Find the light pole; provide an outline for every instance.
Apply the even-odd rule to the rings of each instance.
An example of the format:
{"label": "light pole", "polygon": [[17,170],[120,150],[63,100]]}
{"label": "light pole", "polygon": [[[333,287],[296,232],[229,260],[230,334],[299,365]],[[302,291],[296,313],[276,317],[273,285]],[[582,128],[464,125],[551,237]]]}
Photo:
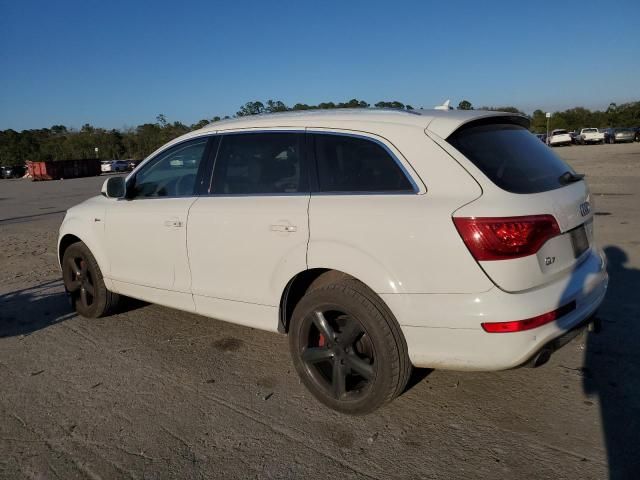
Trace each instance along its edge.
{"label": "light pole", "polygon": [[97,160],[99,157],[98,155],[99,149],[100,148],[96,147],[94,149],[96,157]]}
{"label": "light pole", "polygon": [[546,112],[547,125],[546,142],[548,145],[549,143],[549,123],[551,115],[551,113],[550,112]]}

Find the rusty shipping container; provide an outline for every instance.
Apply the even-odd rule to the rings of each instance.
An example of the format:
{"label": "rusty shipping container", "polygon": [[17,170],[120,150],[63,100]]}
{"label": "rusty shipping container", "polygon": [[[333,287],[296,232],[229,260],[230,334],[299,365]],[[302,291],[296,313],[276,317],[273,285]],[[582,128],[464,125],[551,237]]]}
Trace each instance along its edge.
{"label": "rusty shipping container", "polygon": [[101,171],[100,165],[100,161],[96,159],[82,159],[78,160],[52,161],[37,162],[27,161],[29,175],[33,181],[46,180],[67,179],[100,175]]}

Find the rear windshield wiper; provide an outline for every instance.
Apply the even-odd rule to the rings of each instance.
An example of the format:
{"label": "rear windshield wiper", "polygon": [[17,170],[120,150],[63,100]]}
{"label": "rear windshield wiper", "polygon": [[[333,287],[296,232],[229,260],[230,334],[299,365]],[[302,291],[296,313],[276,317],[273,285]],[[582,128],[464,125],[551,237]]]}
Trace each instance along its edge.
{"label": "rear windshield wiper", "polygon": [[585,175],[583,174],[577,174],[573,172],[569,171],[567,171],[560,176],[558,180],[562,185],[566,185],[572,183],[577,182],[583,179]]}

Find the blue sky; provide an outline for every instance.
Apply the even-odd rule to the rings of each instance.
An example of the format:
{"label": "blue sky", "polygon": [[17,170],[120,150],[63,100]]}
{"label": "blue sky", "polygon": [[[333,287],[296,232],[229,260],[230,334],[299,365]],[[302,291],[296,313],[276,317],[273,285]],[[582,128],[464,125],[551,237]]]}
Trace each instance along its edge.
{"label": "blue sky", "polygon": [[27,129],[62,124],[77,128],[86,123],[111,129],[154,121],[157,113],[188,124],[217,115],[233,115],[245,101],[279,99],[288,104],[345,101],[355,97],[368,101],[393,100],[429,108],[450,97],[454,105],[464,98],[476,105],[513,105],[529,112],[534,109],[557,110],[579,105],[603,109],[611,102],[640,101],[640,11],[637,1],[596,2],[494,1],[314,1],[136,1],[70,1],[0,0],[0,128]]}

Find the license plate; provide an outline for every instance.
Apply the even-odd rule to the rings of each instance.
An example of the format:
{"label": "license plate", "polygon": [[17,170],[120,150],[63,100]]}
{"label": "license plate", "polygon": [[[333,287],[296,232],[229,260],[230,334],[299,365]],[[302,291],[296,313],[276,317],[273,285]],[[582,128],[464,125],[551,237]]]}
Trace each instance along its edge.
{"label": "license plate", "polygon": [[574,259],[580,257],[584,252],[588,250],[589,246],[589,241],[586,230],[584,225],[583,225],[574,229],[570,232],[574,255]]}

